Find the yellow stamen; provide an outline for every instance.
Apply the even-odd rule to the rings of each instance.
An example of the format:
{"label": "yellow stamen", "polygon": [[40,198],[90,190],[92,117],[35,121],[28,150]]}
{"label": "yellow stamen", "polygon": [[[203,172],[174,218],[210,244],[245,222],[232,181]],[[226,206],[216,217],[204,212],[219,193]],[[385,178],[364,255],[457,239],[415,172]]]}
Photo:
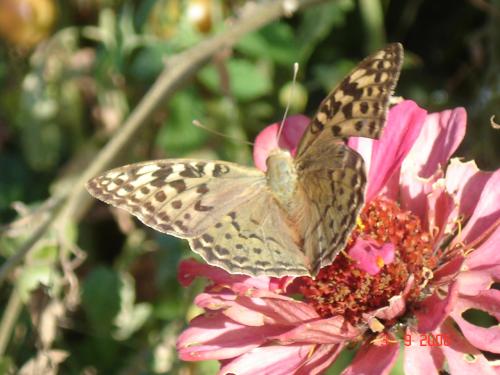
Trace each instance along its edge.
{"label": "yellow stamen", "polygon": [[422,289],[423,289],[433,277],[433,273],[432,270],[426,267],[424,267],[423,266],[422,271],[424,278],[423,282],[418,286]]}
{"label": "yellow stamen", "polygon": [[308,359],[311,358],[314,353],[316,348],[316,344],[314,344],[309,351],[308,355],[307,356]]}
{"label": "yellow stamen", "polygon": [[371,318],[368,324],[371,331],[374,332],[382,332],[385,328],[385,326],[376,318]]}
{"label": "yellow stamen", "polygon": [[371,340],[371,343],[376,345],[379,344],[386,345],[390,343],[398,343],[398,341],[393,339],[389,339],[389,338],[387,335],[383,334],[382,335],[378,335],[375,339]]}
{"label": "yellow stamen", "polygon": [[359,215],[356,219],[356,224],[362,232],[365,228],[365,226],[362,221]]}
{"label": "yellow stamen", "polygon": [[354,260],[343,248],[340,252],[348,259],[352,261],[354,261]]}

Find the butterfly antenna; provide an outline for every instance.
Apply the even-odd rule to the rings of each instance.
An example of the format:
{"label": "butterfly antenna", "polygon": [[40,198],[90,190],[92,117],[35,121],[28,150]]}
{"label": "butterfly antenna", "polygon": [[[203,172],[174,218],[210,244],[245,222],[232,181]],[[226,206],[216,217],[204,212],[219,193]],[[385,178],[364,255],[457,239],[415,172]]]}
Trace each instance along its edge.
{"label": "butterfly antenna", "polygon": [[296,61],[293,66],[294,69],[293,74],[292,86],[287,99],[287,104],[282,121],[280,125],[277,137],[278,145],[283,130],[285,121],[290,107],[291,100],[293,97],[294,92],[295,88],[296,80],[299,68],[299,65]]}
{"label": "butterfly antenna", "polygon": [[192,120],[192,124],[197,127],[205,130],[209,132],[225,138],[227,138],[237,142],[247,144],[252,146],[255,144],[254,143],[235,137],[230,136],[209,128],[201,123],[201,122],[197,120]]}

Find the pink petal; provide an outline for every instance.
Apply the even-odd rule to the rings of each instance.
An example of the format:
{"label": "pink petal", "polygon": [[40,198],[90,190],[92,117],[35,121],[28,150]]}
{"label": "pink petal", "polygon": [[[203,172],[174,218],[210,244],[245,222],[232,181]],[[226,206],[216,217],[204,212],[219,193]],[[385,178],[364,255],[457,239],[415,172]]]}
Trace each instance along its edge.
{"label": "pink petal", "polygon": [[344,343],[359,336],[362,332],[345,321],[344,317],[338,316],[333,316],[335,317],[324,319],[320,319],[310,322],[305,322],[297,327],[274,338],[274,339],[283,344],[303,342],[304,343],[327,344],[335,344]]}
{"label": "pink petal", "polygon": [[270,152],[274,149],[280,148],[290,150],[293,156],[295,155],[296,149],[304,132],[310,121],[310,119],[302,115],[289,116],[285,121],[279,145],[277,137],[279,131],[280,123],[275,123],[264,128],[256,137],[253,152],[254,163],[256,167],[263,171],[267,170],[266,161]]}
{"label": "pink petal", "polygon": [[303,365],[303,366],[298,369],[294,375],[318,375],[323,373],[336,359],[343,349],[343,345],[323,344],[315,347],[313,354],[308,359]]}
{"label": "pink petal", "polygon": [[[444,363],[444,356],[440,350],[436,347],[428,346],[420,344],[421,334],[408,330],[406,332],[407,337],[405,337],[404,358],[404,371],[405,375],[438,374],[442,368]],[[410,345],[406,344],[411,341]]]}
{"label": "pink petal", "polygon": [[222,313],[236,322],[244,325],[253,326],[261,326],[267,324],[271,324],[287,326],[301,324],[308,321],[318,319],[319,316],[313,308],[309,305],[286,296],[274,295],[272,297],[260,298],[239,296],[229,293],[201,293],[195,299],[196,305],[207,310],[218,310],[223,309]]}
{"label": "pink petal", "polygon": [[451,375],[468,375],[473,374],[490,375],[494,375],[495,371],[482,354],[481,352],[468,343],[450,323],[446,323],[440,328],[441,333],[449,337],[449,346],[442,346],[441,348],[447,360]]}
{"label": "pink petal", "polygon": [[406,210],[408,210],[417,215],[422,221],[424,228],[426,228],[428,224],[428,195],[432,193],[434,184],[442,178],[442,171],[438,171],[436,174],[428,178],[424,178],[420,177],[415,174],[406,173],[402,173],[400,179],[401,179],[400,194],[401,207]]}
{"label": "pink petal", "polygon": [[476,309],[484,311],[488,313],[500,322],[500,291],[491,289],[481,292],[475,296],[463,296],[451,314],[456,323],[459,325],[460,329],[469,342],[477,348],[495,353],[500,353],[500,326],[497,325],[486,328],[474,325],[465,320],[461,315],[466,311],[470,309]]}
{"label": "pink petal", "polygon": [[467,116],[464,108],[457,108],[455,109],[431,114],[426,117],[425,122],[420,133],[403,165],[403,170],[413,175],[417,175],[424,178],[427,178],[433,175],[446,164],[453,153],[461,142],[465,134]]}
{"label": "pink petal", "polygon": [[367,174],[370,170],[374,141],[374,139],[359,137],[351,137],[348,141],[348,146],[356,151],[363,157]]}
{"label": "pink petal", "polygon": [[498,245],[500,242],[500,225],[480,246],[469,254],[465,260],[465,268],[458,277],[460,284],[460,293],[466,295],[477,295],[477,293],[490,288],[491,285],[500,279],[500,253],[498,250]]}
{"label": "pink petal", "polygon": [[457,256],[440,266],[434,272],[432,282],[435,285],[445,285],[450,283],[455,280],[462,269],[465,257],[461,256]]}
{"label": "pink petal", "polygon": [[[374,139],[359,137],[351,137],[348,142],[348,146],[357,151],[363,158],[365,163],[365,168],[368,175],[371,167],[371,161],[372,157],[373,147],[375,141]],[[380,194],[384,196],[393,200],[397,200],[399,196],[399,168],[388,180],[387,182],[380,191],[379,195]]]}
{"label": "pink petal", "polygon": [[460,294],[468,296],[473,296],[480,292],[490,288],[490,287],[496,280],[500,280],[500,264],[496,264],[482,267],[476,270],[464,271],[459,274],[458,279],[460,286]]}
{"label": "pink petal", "polygon": [[453,283],[449,288],[447,296],[444,299],[438,296],[437,292],[434,293],[419,304],[418,310],[414,313],[418,321],[418,332],[424,333],[433,331],[438,328],[449,315],[453,309],[458,296],[458,283]]}
{"label": "pink petal", "polygon": [[[389,180],[393,174],[397,172],[404,159],[412,147],[419,134],[426,116],[426,111],[417,106],[413,101],[406,100],[392,108],[389,112],[386,126],[380,139],[373,142],[370,164],[370,168],[368,172],[368,181],[366,195],[366,201],[368,202],[379,193]],[[355,144],[355,140],[350,140],[348,145]]]}
{"label": "pink petal", "polygon": [[245,307],[237,303],[232,306],[224,310],[222,313],[234,321],[243,325],[250,326],[262,326],[266,325],[266,316],[261,313]]}
{"label": "pink petal", "polygon": [[253,154],[254,163],[257,168],[263,171],[267,171],[267,166],[266,162],[270,152],[278,147],[278,143],[277,136],[279,130],[279,126],[278,122],[268,126],[261,131],[257,136],[254,143]]}
{"label": "pink petal", "polygon": [[288,375],[292,374],[299,369],[308,358],[310,354],[314,349],[315,345],[298,345],[280,346],[268,346],[256,348],[226,364],[220,370],[219,374],[223,374],[252,375],[256,374],[263,375]]}
{"label": "pink petal", "polygon": [[439,246],[441,241],[445,234],[453,233],[456,227],[456,220],[459,215],[452,197],[446,191],[444,185],[444,180],[440,180],[433,186],[433,190],[427,197],[427,211],[423,219],[423,225],[426,231],[433,234],[435,241],[435,247]]}
{"label": "pink petal", "polygon": [[472,215],[465,227],[461,236],[464,243],[469,243],[478,238],[494,224],[500,220],[500,170],[496,170],[488,180],[483,189],[478,202]]}
{"label": "pink petal", "polygon": [[186,259],[179,264],[178,271],[178,279],[182,286],[186,286],[190,285],[196,277],[204,277],[210,279],[216,284],[230,288],[237,293],[245,293],[251,289],[259,289],[268,290],[273,286],[281,285],[276,283],[272,278],[263,276],[256,277],[252,277],[244,275],[232,275],[221,268],[198,262],[193,259]]}
{"label": "pink petal", "polygon": [[378,243],[371,239],[363,239],[359,236],[349,251],[349,256],[358,262],[355,266],[371,275],[375,275],[379,273],[382,267],[393,262],[395,254],[395,246],[391,243],[378,244]]}
{"label": "pink petal", "polygon": [[421,218],[424,223],[428,222],[426,209],[427,205],[427,196],[433,189],[432,184],[442,177],[442,168],[463,139],[466,123],[466,111],[462,107],[428,115],[420,133],[411,150],[408,154],[401,168],[401,197],[402,207],[410,210]]}
{"label": "pink petal", "polygon": [[198,306],[204,309],[211,310],[216,310],[225,309],[231,307],[235,302],[236,296],[231,293],[218,293],[220,294],[212,293],[199,293],[195,298],[194,303]]}
{"label": "pink petal", "polygon": [[382,375],[389,374],[397,359],[399,351],[399,343],[393,336],[389,336],[389,343],[385,345],[378,345],[367,343],[360,347],[353,361],[342,373],[342,375]]}
{"label": "pink petal", "polygon": [[459,204],[459,212],[467,218],[471,216],[478,202],[482,191],[485,185],[492,175],[492,172],[488,172],[480,171],[474,161],[464,162],[457,158],[453,158],[446,170],[446,190],[455,197],[456,202]]}
{"label": "pink petal", "polygon": [[282,296],[282,299],[274,298],[265,298],[261,299],[257,298],[240,297],[236,300],[238,304],[247,308],[250,310],[263,314],[265,317],[266,324],[293,325],[301,324],[308,321],[318,319],[319,316],[315,310],[309,305],[305,303],[288,297]]}
{"label": "pink petal", "polygon": [[[405,298],[400,295],[389,298],[389,306],[386,306],[369,313],[363,314],[363,320],[367,323],[369,327],[372,327],[372,323],[373,324],[381,321],[378,319],[387,320],[398,317],[404,314],[406,310],[406,302]],[[378,333],[382,330],[377,330]]]}
{"label": "pink petal", "polygon": [[400,169],[399,169],[395,171],[395,172],[387,181],[386,183],[381,190],[379,194],[392,200],[397,201],[400,199]]}
{"label": "pink petal", "polygon": [[196,361],[210,359],[221,359],[232,358],[261,345],[270,337],[281,334],[287,328],[274,326],[252,327],[248,327],[234,322],[219,312],[205,314],[197,317],[192,320],[189,327],[179,337],[177,341],[177,348],[180,359],[188,361]]}
{"label": "pink petal", "polygon": [[[461,296],[460,303],[454,311],[456,313],[460,309],[472,308],[481,310],[485,311],[500,321],[500,290],[495,289],[491,288],[482,291],[473,296]],[[500,352],[500,344],[497,348]],[[500,326],[496,327],[500,329]]]}
{"label": "pink petal", "polygon": [[385,320],[392,320],[402,315],[406,310],[406,300],[414,285],[415,278],[411,274],[406,283],[405,288],[400,295],[395,295],[389,299],[389,305],[377,309],[368,313],[363,314],[364,319],[370,326],[370,321],[374,318]]}
{"label": "pink petal", "polygon": [[406,299],[401,295],[392,296],[389,300],[389,305],[375,310],[369,313],[363,314],[363,318],[368,324],[371,328],[371,324],[373,321],[373,319],[380,320],[378,319],[386,320],[390,320],[398,317],[404,314],[406,310]]}
{"label": "pink petal", "polygon": [[481,268],[488,265],[496,265],[500,264],[500,253],[499,249],[500,239],[500,227],[499,225],[483,243],[470,254],[467,257],[465,263],[466,267],[469,269]]}

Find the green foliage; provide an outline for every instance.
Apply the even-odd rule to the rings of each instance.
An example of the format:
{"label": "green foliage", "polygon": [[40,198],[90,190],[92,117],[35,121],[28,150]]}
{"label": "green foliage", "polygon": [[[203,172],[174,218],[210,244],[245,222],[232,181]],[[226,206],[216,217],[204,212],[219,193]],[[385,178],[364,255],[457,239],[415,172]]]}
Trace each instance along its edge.
{"label": "green foliage", "polygon": [[120,310],[120,291],[123,287],[123,281],[118,273],[111,269],[100,266],[98,266],[85,278],[82,291],[82,306],[88,318],[92,331],[97,332],[103,336],[110,333],[114,325],[114,320]]}
{"label": "green foliage", "polygon": [[248,56],[258,59],[270,59],[280,65],[288,66],[298,59],[297,49],[293,29],[290,25],[283,22],[276,22],[256,32],[251,33],[246,36],[237,44],[236,49]]}
{"label": "green foliage", "polygon": [[6,154],[0,154],[0,169],[2,172],[2,177],[0,180],[0,215],[2,211],[6,212],[10,204],[15,201],[24,200],[29,195],[27,187],[29,180],[31,176],[29,172],[26,168],[20,155],[17,155],[5,153]]}
{"label": "green foliage", "polygon": [[[489,119],[500,106],[498,60],[500,34],[493,26],[498,19],[468,2],[445,1],[438,7],[429,2],[407,2],[336,0],[311,7],[245,36],[232,50],[222,49],[191,81],[185,82],[150,118],[116,165],[153,158],[176,157],[218,158],[251,164],[251,148],[191,125],[195,118],[208,128],[238,139],[251,141],[266,124],[281,120],[290,92],[294,61],[301,64],[290,111],[311,114],[327,92],[368,52],[390,41],[402,41],[406,48],[406,62],[396,94],[413,99],[431,111],[465,105],[469,119],[469,136],[460,155],[477,159],[482,169],[496,167],[500,159],[498,139],[494,141]],[[204,31],[188,11],[194,1],[168,0],[97,0],[58,2],[58,16],[50,35],[32,49],[14,45],[5,39],[0,41],[0,266],[20,248],[42,217],[32,215],[44,200],[66,186],[71,190],[74,177],[79,176],[109,139],[119,134],[123,123],[169,62],[175,64],[175,55],[217,33],[240,16],[240,2],[211,0],[210,28]],[[214,374],[219,366],[216,361],[187,365],[176,359],[175,340],[189,319],[201,311],[193,305],[194,296],[203,289],[202,281],[183,289],[177,279],[177,266],[182,257],[193,256],[184,241],[153,232],[123,213],[111,214],[109,209],[95,204],[91,207],[81,207],[86,216],[71,217],[70,231],[62,229],[68,219],[44,237],[23,264],[1,288],[0,311],[4,311],[12,290],[21,296],[22,308],[5,352],[0,354],[0,374],[16,371],[40,354],[42,327],[36,319],[48,311],[48,306],[61,306],[62,314],[50,316],[57,330],[47,349],[58,348],[70,354],[58,367],[61,374],[104,373],[130,373],[145,374],[174,373]],[[344,351],[328,373],[337,374],[350,363],[356,351]],[[42,293],[53,305],[36,299]],[[400,358],[394,374],[402,373]],[[22,202],[15,210],[10,207],[16,201]]]}
{"label": "green foliage", "polygon": [[[271,89],[269,73],[264,65],[258,65],[242,59],[230,59],[227,65],[227,69],[229,85],[229,89],[236,99],[243,102],[257,99],[262,96],[269,93]],[[210,90],[216,94],[222,94],[222,90],[220,86],[220,78],[215,67],[209,66],[201,71],[199,75],[201,82],[205,84]]]}
{"label": "green foliage", "polygon": [[193,119],[202,119],[204,116],[204,104],[196,90],[183,90],[174,95],[170,101],[168,107],[168,116],[164,124],[158,133],[156,140],[157,144],[172,155],[176,155],[180,157],[189,152],[201,147],[206,137],[206,132],[192,125]]}
{"label": "green foliage", "polygon": [[343,26],[346,21],[346,14],[354,8],[354,0],[342,0],[344,1],[331,2],[319,5],[306,10],[303,15],[302,21],[297,32],[298,36],[298,45],[300,49],[300,62],[307,63],[311,55],[319,42],[328,37],[333,28]]}

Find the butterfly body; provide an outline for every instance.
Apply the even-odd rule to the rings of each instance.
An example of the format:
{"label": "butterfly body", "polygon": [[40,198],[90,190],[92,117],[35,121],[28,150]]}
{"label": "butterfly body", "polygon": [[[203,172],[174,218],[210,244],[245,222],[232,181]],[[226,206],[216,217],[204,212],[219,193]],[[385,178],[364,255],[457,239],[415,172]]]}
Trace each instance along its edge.
{"label": "butterfly body", "polygon": [[267,168],[266,175],[267,184],[275,196],[280,205],[288,211],[293,209],[294,202],[298,202],[294,195],[297,193],[298,183],[298,177],[294,161],[289,151],[279,149],[275,149],[271,151],[269,156],[266,161]]}
{"label": "butterfly body", "polygon": [[126,210],[150,227],[165,233],[189,240],[190,247],[210,264],[218,266],[232,273],[252,275],[283,276],[316,275],[321,267],[331,264],[337,255],[345,246],[364,201],[366,174],[362,157],[343,142],[344,138],[354,136],[378,138],[385,123],[389,99],[399,75],[403,53],[401,44],[394,43],[366,58],[323,100],[317,112],[304,132],[294,157],[286,150],[276,149],[271,151],[266,161],[267,169],[265,173],[257,169],[223,161],[211,161],[188,159],[167,159],[134,164],[114,169],[89,181],[86,187],[91,194],[107,203]]}

